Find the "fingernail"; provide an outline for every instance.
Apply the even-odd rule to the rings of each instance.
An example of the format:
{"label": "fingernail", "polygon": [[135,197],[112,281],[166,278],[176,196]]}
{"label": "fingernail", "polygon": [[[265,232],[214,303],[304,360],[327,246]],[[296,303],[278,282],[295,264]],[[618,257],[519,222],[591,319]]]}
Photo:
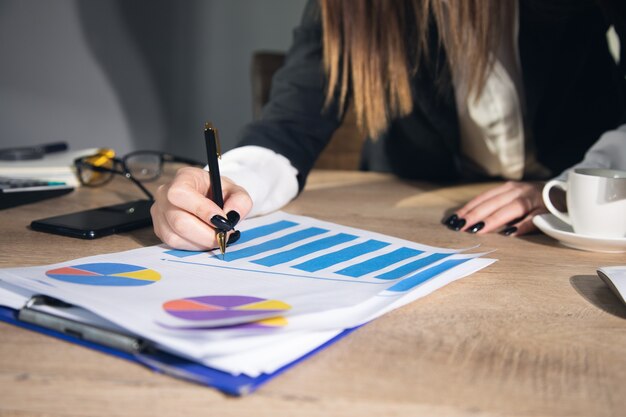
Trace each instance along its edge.
{"label": "fingernail", "polygon": [[450,225],[458,219],[458,217],[456,214],[452,214],[452,215],[445,219],[442,223],[442,224],[450,226],[448,225]]}
{"label": "fingernail", "polygon": [[506,236],[509,236],[514,233],[518,230],[518,228],[514,226],[510,226],[503,230],[501,233]]}
{"label": "fingernail", "polygon": [[230,223],[227,219],[219,215],[214,215],[210,220],[210,221],[218,230],[223,231],[228,231],[232,229],[234,229],[233,228]]}
{"label": "fingernail", "polygon": [[228,239],[227,244],[232,244],[238,241],[240,237],[241,236],[240,231],[237,230],[230,235]]}
{"label": "fingernail", "polygon": [[484,228],[485,224],[483,221],[481,221],[471,226],[467,231],[467,232],[472,233],[476,233],[482,229]]}
{"label": "fingernail", "polygon": [[229,211],[227,214],[227,218],[233,228],[236,226],[240,219],[240,216],[238,212],[234,211]]}
{"label": "fingernail", "polygon": [[462,218],[461,218],[457,220],[448,225],[448,228],[452,230],[457,231],[461,230],[465,225],[466,224],[466,220]]}

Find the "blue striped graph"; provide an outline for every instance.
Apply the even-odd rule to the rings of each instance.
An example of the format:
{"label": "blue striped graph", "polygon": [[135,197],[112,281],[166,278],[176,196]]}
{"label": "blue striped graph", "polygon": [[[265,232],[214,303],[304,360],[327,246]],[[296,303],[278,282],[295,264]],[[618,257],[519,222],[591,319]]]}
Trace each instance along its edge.
{"label": "blue striped graph", "polygon": [[260,237],[264,237],[270,234],[289,228],[293,227],[299,224],[291,221],[282,220],[284,221],[281,221],[247,230],[243,233],[237,243],[242,244],[252,240]]}
{"label": "blue striped graph", "polygon": [[293,249],[282,252],[252,261],[254,263],[266,266],[272,266],[288,262],[315,252],[322,250],[356,239],[358,236],[342,233],[317,240],[297,247]]}
{"label": "blue striped graph", "polygon": [[[346,233],[334,233],[327,229],[319,227],[309,227],[301,228],[299,223],[287,220],[283,220],[243,231],[239,240],[225,256],[224,261],[231,262],[242,260],[264,267],[285,266],[304,272],[313,273],[320,271],[338,277],[347,277],[357,279],[367,276],[371,279],[394,281],[387,290],[395,293],[408,291],[440,274],[465,262],[471,258],[455,259],[446,259],[455,253],[427,253],[422,250],[405,247],[393,247],[391,243],[373,239],[366,240],[354,234]],[[171,250],[164,253],[181,258],[199,254],[204,252]],[[302,257],[308,257],[305,261],[297,261]],[[354,259],[355,263],[345,265]],[[274,237],[278,232],[286,232]],[[342,246],[338,249],[332,250],[336,246]],[[242,245],[252,241],[250,245]]]}
{"label": "blue striped graph", "polygon": [[243,249],[232,251],[223,259],[229,262],[248,257],[283,247],[302,240],[324,233],[328,232],[328,230],[315,227],[311,227],[274,239],[260,243],[256,245],[247,247]]}
{"label": "blue striped graph", "polygon": [[409,263],[392,270],[383,274],[376,276],[376,278],[389,280],[393,279],[397,279],[402,277],[412,272],[423,268],[451,255],[452,254],[439,253],[435,253],[425,257]]}
{"label": "blue striped graph", "polygon": [[338,251],[326,254],[316,258],[311,259],[303,263],[292,266],[293,268],[309,272],[315,272],[327,268],[331,266],[354,258],[367,253],[373,252],[389,245],[390,243],[373,240],[368,240],[368,241],[348,247]]}
{"label": "blue striped graph", "polygon": [[389,253],[372,258],[360,263],[355,264],[335,272],[338,274],[356,278],[379,270],[409,258],[417,256],[423,253],[423,251],[419,250],[402,247]]}
{"label": "blue striped graph", "polygon": [[163,253],[180,258],[184,258],[205,253],[204,251],[197,251],[177,250],[168,250]]}
{"label": "blue striped graph", "polygon": [[450,269],[463,263],[470,259],[456,259],[454,260],[448,260],[428,269],[421,271],[414,275],[404,279],[387,289],[387,291],[398,292],[404,292],[410,290],[419,285]]}

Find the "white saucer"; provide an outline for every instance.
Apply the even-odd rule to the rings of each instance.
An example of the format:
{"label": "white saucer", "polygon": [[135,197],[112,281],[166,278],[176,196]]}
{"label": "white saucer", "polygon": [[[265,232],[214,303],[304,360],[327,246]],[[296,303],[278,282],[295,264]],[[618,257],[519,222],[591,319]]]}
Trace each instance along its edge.
{"label": "white saucer", "polygon": [[626,252],[626,237],[622,238],[604,238],[582,235],[574,233],[572,227],[549,213],[536,216],[533,219],[533,223],[542,231],[546,234],[556,239],[562,244],[566,246],[578,249],[597,252],[618,253]]}

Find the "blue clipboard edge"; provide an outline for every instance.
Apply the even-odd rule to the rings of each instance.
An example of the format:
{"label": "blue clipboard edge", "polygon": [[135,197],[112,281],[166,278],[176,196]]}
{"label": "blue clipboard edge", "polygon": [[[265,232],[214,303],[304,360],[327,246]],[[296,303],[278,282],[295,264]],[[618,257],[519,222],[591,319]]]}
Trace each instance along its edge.
{"label": "blue clipboard edge", "polygon": [[236,396],[242,396],[252,393],[259,387],[297,364],[327,347],[356,330],[358,327],[347,329],[318,347],[299,358],[270,374],[263,374],[255,378],[244,375],[234,375],[208,367],[180,357],[164,352],[159,352],[135,355],[90,342],[53,330],[17,320],[17,311],[0,305],[0,321],[66,341],[133,362],[138,363],[156,372],[161,373],[180,379],[215,388],[229,395]]}

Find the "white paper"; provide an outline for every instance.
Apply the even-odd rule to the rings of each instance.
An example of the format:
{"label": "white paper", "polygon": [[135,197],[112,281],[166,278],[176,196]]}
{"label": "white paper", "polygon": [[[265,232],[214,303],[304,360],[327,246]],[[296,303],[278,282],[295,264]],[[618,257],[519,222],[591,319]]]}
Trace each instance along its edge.
{"label": "white paper", "polygon": [[[465,254],[457,250],[432,247],[362,230],[280,212],[246,221],[241,224],[241,243],[229,246],[224,260],[217,253],[174,251],[162,245],[68,261],[54,265],[0,270],[0,278],[6,285],[0,287],[0,304],[17,308],[30,293],[45,294],[83,308],[135,334],[152,341],[165,350],[234,374],[243,373],[252,376],[274,371],[312,350],[345,329],[360,325],[489,265],[494,260],[482,258],[482,254]],[[10,294],[16,287],[21,288],[19,296]]]}

